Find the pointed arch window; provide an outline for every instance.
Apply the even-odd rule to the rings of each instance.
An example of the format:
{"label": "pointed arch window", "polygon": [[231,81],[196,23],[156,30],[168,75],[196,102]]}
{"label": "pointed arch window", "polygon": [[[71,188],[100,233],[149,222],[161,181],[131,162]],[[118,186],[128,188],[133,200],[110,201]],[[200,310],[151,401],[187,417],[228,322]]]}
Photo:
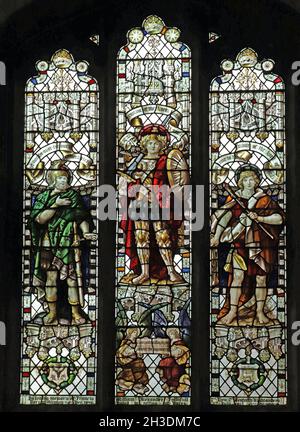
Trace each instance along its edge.
{"label": "pointed arch window", "polygon": [[211,378],[210,392],[212,404],[261,405],[271,405],[286,404],[287,380],[286,345],[286,255],[285,210],[286,197],[285,184],[285,93],[283,79],[274,70],[274,61],[269,59],[260,61],[256,52],[250,48],[245,48],[237,56],[235,61],[228,59],[221,62],[223,74],[213,79],[210,89],[210,180],[211,237]]}
{"label": "pointed arch window", "polygon": [[50,61],[41,60],[36,63],[37,75],[28,80],[25,89],[24,178],[22,333],[21,383],[21,404],[95,404],[97,346],[96,346],[98,269],[96,206],[96,191],[98,180],[98,145],[99,123],[98,83],[88,72],[89,64],[85,61],[75,61],[71,53],[64,48],[54,53]]}
{"label": "pointed arch window", "polygon": [[[116,363],[116,404],[190,404],[191,363],[190,350],[191,290],[191,235],[189,221],[183,216],[176,219],[173,213],[174,202],[183,198],[175,197],[164,200],[158,191],[161,187],[175,186],[179,189],[189,182],[190,165],[191,107],[191,54],[189,48],[179,40],[181,31],[174,27],[167,27],[159,16],[148,16],[141,26],[131,29],[127,35],[128,43],[119,50],[117,61],[117,175],[119,215],[117,227],[116,288],[116,320],[117,340]],[[154,218],[149,208],[156,201],[159,216]],[[147,217],[134,219],[133,214],[138,207]],[[163,210],[169,210],[168,216],[164,218]]]}

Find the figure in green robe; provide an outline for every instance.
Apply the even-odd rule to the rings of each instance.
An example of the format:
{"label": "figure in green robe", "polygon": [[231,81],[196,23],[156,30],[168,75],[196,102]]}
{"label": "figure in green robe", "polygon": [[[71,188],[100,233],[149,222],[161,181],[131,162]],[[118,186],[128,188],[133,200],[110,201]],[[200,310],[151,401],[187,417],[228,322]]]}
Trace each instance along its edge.
{"label": "figure in green robe", "polygon": [[86,320],[81,308],[83,304],[81,261],[81,252],[79,248],[81,239],[96,240],[96,234],[89,232],[92,226],[90,213],[85,206],[80,193],[70,187],[71,177],[70,171],[64,166],[62,161],[58,161],[55,169],[50,169],[47,178],[49,188],[37,196],[32,209],[29,220],[34,257],[33,285],[37,290],[39,300],[45,299],[48,306],[48,312],[43,320],[45,325],[54,325],[58,323],[57,316],[57,299],[58,279],[66,281],[68,289],[68,301],[71,306],[72,314],[72,324],[83,324]]}

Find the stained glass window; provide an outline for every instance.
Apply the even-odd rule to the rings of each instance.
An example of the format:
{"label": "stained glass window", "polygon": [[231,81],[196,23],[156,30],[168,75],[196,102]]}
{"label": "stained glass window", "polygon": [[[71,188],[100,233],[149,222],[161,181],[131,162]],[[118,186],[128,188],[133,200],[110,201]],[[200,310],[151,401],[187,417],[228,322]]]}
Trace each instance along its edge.
{"label": "stained glass window", "polygon": [[285,96],[283,79],[273,71],[275,61],[268,59],[259,61],[257,53],[249,48],[245,48],[237,56],[235,61],[225,60],[221,63],[223,74],[213,79],[210,89],[210,193],[211,227],[211,369],[210,392],[212,404],[261,405],[286,404],[287,389],[286,374],[286,293],[285,188]]}
{"label": "stained glass window", "polygon": [[[191,116],[191,56],[189,48],[179,40],[180,32],[176,27],[166,27],[162,19],[156,16],[148,16],[140,27],[132,28],[127,35],[128,42],[119,52],[117,62],[117,164],[118,205],[116,275],[116,329],[117,333],[116,362],[116,404],[168,404],[181,405],[190,403],[191,362],[190,353],[191,285],[191,239],[189,221],[183,216],[175,218],[173,210],[176,202],[181,202],[180,189],[189,183]],[[156,201],[158,210],[157,217],[150,211],[144,219],[134,218],[129,213],[136,205],[143,211]],[[160,191],[164,187],[176,186],[177,192],[169,199],[164,200]],[[169,215],[165,218],[162,210],[169,210]]]}
{"label": "stained glass window", "polygon": [[88,73],[89,64],[85,61],[75,62],[71,54],[64,48],[54,53],[50,61],[40,60],[36,65],[38,74],[27,81],[25,92],[24,177],[23,280],[22,323],[21,395],[21,404],[95,404],[96,367],[97,289],[97,267],[98,263],[96,209],[96,191],[98,179],[98,84]]}

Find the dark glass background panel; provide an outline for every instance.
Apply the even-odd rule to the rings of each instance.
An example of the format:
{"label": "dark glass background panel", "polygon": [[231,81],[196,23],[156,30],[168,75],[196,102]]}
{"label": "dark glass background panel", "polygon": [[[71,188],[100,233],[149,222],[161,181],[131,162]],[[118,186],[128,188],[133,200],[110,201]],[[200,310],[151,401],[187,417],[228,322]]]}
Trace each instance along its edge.
{"label": "dark glass background panel", "polygon": [[[231,58],[245,46],[251,46],[264,58],[273,58],[286,84],[287,184],[288,319],[289,330],[293,321],[299,320],[300,298],[298,283],[300,276],[300,250],[296,248],[300,235],[300,191],[297,186],[300,182],[300,148],[298,144],[300,137],[300,88],[291,84],[292,63],[300,58],[300,4],[291,0],[254,0],[247,2],[243,0],[175,0],[171,1],[109,0],[45,0],[41,1],[19,0],[9,2],[1,0],[0,59],[6,66],[6,86],[0,86],[0,112],[1,116],[0,165],[1,222],[0,229],[0,320],[5,321],[7,329],[7,347],[0,347],[0,411],[110,411],[115,410],[127,412],[129,407],[114,407],[114,341],[115,221],[105,221],[100,223],[100,289],[99,330],[99,346],[105,347],[105,353],[99,352],[98,402],[95,407],[75,406],[20,407],[19,402],[20,316],[22,285],[21,263],[22,259],[22,200],[24,89],[26,79],[34,73],[33,65],[38,58],[47,59],[56,49],[65,48],[71,51],[75,58],[86,59],[90,64],[90,73],[98,80],[100,91],[100,183],[115,184],[115,92],[116,58],[120,46],[124,45],[126,32],[131,28],[139,25],[146,16],[154,13],[162,17],[167,24],[181,28],[184,41],[191,49],[193,57],[192,76],[193,84],[192,143],[193,184],[205,184],[205,228],[193,234],[193,382],[192,411],[251,411],[252,407],[209,407],[209,251],[208,198],[208,95],[210,80],[221,72],[219,66],[222,59]],[[288,360],[289,370],[289,399],[287,407],[277,408],[281,411],[299,411],[298,392],[300,385],[300,350],[289,342]],[[212,44],[208,43],[208,31],[215,31],[223,36]],[[100,47],[88,39],[93,34],[100,34]],[[256,407],[255,411],[271,411],[275,408]],[[174,410],[169,405],[159,410]],[[131,411],[144,409],[130,407]]]}

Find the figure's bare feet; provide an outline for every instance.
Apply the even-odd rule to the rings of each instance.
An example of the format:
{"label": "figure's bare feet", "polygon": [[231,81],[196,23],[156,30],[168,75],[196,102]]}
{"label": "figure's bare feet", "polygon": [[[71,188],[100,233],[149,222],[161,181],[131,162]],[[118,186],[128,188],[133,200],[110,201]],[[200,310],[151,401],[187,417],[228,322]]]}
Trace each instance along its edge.
{"label": "figure's bare feet", "polygon": [[79,325],[84,324],[86,323],[86,319],[83,317],[79,317],[77,318],[73,317],[72,321],[72,325]]}
{"label": "figure's bare feet", "polygon": [[169,278],[171,282],[175,283],[184,282],[184,280],[182,276],[174,270],[171,272],[169,272]]}
{"label": "figure's bare feet", "polygon": [[79,307],[79,306],[75,305],[77,306],[72,306],[72,324],[75,325],[85,324],[86,323],[86,319],[84,317],[81,313]]}
{"label": "figure's bare feet", "polygon": [[56,325],[58,324],[57,317],[56,313],[52,312],[49,312],[43,319],[44,324],[47,325]]}
{"label": "figure's bare feet", "polygon": [[260,325],[269,324],[271,320],[265,315],[263,311],[260,311],[256,313],[256,316],[254,322],[255,325]]}
{"label": "figure's bare feet", "polygon": [[145,283],[146,282],[149,280],[149,275],[145,274],[142,273],[142,274],[132,279],[132,283],[136,285]]}
{"label": "figure's bare feet", "polygon": [[232,310],[230,310],[225,316],[218,320],[218,324],[230,325],[237,317],[237,315],[236,311]]}

